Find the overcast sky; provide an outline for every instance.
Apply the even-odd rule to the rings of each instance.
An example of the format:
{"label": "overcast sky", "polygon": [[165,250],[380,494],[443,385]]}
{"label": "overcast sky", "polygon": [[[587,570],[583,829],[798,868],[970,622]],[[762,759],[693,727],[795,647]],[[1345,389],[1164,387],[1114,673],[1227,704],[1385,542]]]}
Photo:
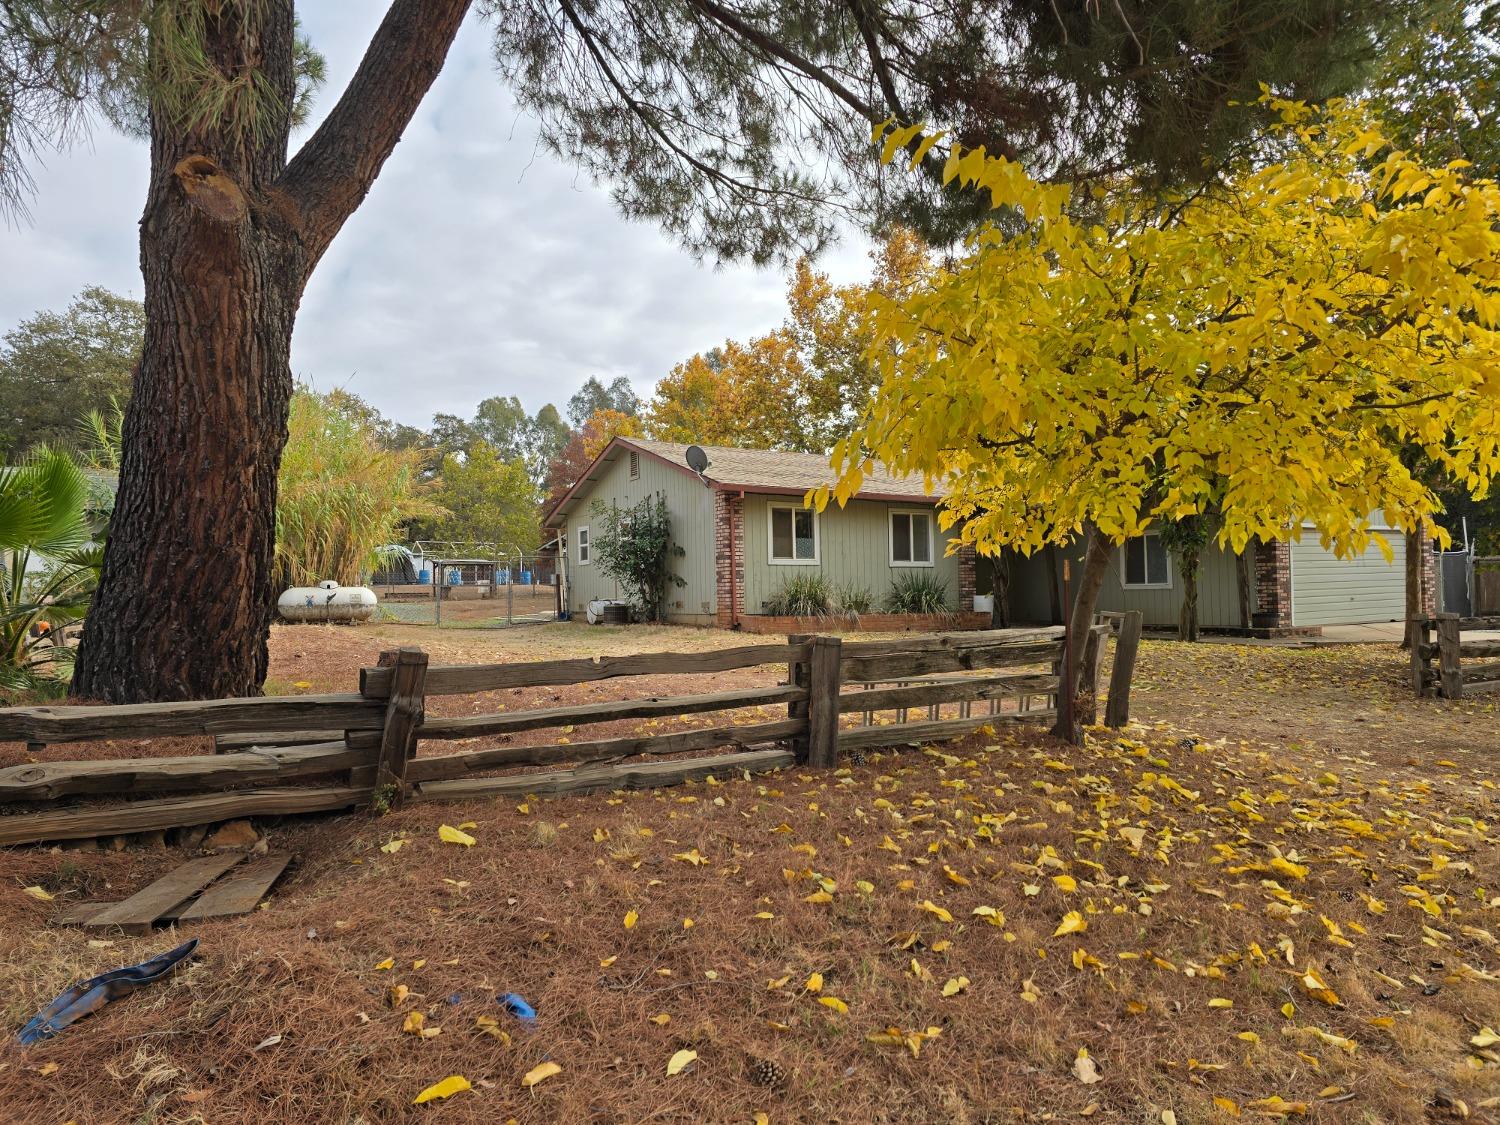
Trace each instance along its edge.
{"label": "overcast sky", "polygon": [[[535,121],[516,110],[489,57],[487,27],[471,14],[440,76],[367,198],[345,227],[313,276],[300,311],[292,352],[293,373],[323,389],[345,385],[394,419],[423,426],[436,410],[468,417],[482,397],[515,394],[532,411],[547,401],[561,405],[590,374],[628,377],[643,396],[675,363],[728,338],[743,339],[773,327],[783,317],[785,278],[780,272],[697,264],[651,226],[627,223],[614,212],[606,190],[539,149]],[[98,128],[87,144],[39,168],[30,220],[0,227],[0,332],[42,308],[59,308],[90,283],[140,298],[137,234],[148,170],[145,144]],[[298,5],[304,26],[328,62],[328,81],[318,98],[318,113],[331,107],[352,73],[386,6],[323,1]],[[863,245],[837,247],[821,264],[839,281],[857,280],[868,272]],[[294,149],[311,131],[293,137]]]}

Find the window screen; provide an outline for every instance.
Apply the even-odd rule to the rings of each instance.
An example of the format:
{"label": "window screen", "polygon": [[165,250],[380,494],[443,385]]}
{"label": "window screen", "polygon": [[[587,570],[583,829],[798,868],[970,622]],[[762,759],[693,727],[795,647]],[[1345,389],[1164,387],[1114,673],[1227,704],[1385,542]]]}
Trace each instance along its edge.
{"label": "window screen", "polygon": [[776,508],[771,510],[771,558],[781,561],[815,561],[817,557],[814,512],[803,509]]}
{"label": "window screen", "polygon": [[1158,534],[1151,533],[1127,542],[1124,549],[1125,565],[1124,586],[1166,586],[1170,584],[1170,575],[1167,550]]}
{"label": "window screen", "polygon": [[932,562],[932,549],[930,516],[925,513],[904,513],[898,512],[891,515],[891,559],[894,564],[907,564],[926,565]]}

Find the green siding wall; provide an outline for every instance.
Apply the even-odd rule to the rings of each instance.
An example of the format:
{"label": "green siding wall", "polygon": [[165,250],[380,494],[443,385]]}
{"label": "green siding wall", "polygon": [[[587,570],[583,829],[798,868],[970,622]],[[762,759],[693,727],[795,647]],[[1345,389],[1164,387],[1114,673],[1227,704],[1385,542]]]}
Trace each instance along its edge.
{"label": "green siding wall", "polygon": [[930,506],[855,500],[842,509],[833,504],[819,515],[819,565],[776,565],[769,561],[769,533],[768,512],[771,505],[795,502],[795,497],[745,496],[743,521],[745,585],[742,608],[746,614],[763,614],[762,604],[792,576],[818,572],[835,586],[854,585],[870,589],[878,611],[897,574],[914,570],[932,574],[947,584],[950,608],[958,610],[959,580],[957,557],[944,556],[949,536],[934,525],[934,565],[930,567],[892,567],[890,563],[889,511],[927,511],[935,517],[935,509]]}
{"label": "green siding wall", "polygon": [[[1120,552],[1116,549],[1100,595],[1098,609],[1110,611],[1141,610],[1146,626],[1177,626],[1182,600],[1182,582],[1174,559],[1170,558],[1172,587],[1163,589],[1126,589],[1121,582],[1123,566]],[[1232,554],[1213,546],[1204,551],[1199,579],[1199,622],[1201,627],[1241,628],[1235,559]],[[1027,558],[1017,556],[1011,559],[1010,616],[1016,622],[1050,622],[1051,606],[1047,583],[1052,557],[1045,550]],[[1071,557],[1074,582],[1081,573],[1083,552],[1081,546],[1057,551],[1056,558]]]}
{"label": "green siding wall", "polygon": [[604,575],[596,562],[579,566],[577,529],[588,526],[595,535],[599,522],[593,510],[594,501],[628,507],[657,492],[665,494],[674,542],[686,553],[671,560],[671,571],[687,581],[685,586],[668,588],[667,613],[670,620],[688,623],[712,623],[715,611],[715,570],[712,490],[699,481],[643,453],[639,456],[640,477],[630,480],[628,451],[623,451],[567,520],[569,593],[569,609],[580,616],[590,599],[619,597],[616,583]]}

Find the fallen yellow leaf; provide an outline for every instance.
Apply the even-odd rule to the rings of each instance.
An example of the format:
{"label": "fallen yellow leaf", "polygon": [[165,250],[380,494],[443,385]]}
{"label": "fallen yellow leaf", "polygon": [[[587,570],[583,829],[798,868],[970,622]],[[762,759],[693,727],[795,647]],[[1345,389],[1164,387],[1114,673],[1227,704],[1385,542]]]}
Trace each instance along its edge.
{"label": "fallen yellow leaf", "polygon": [[678,1074],[688,1065],[698,1058],[697,1052],[689,1049],[681,1049],[674,1053],[667,1065],[666,1072],[667,1076],[674,1076]]}
{"label": "fallen yellow leaf", "polygon": [[413,1104],[422,1104],[435,1100],[449,1097],[459,1092],[470,1090],[472,1086],[468,1079],[461,1075],[452,1075],[422,1090],[414,1099]]}
{"label": "fallen yellow leaf", "polygon": [[476,843],[475,838],[457,828],[444,824],[439,826],[438,834],[442,842],[470,847]]}
{"label": "fallen yellow leaf", "polygon": [[623,921],[624,928],[628,930],[635,926],[639,917],[638,912],[632,909],[625,914]]}
{"label": "fallen yellow leaf", "polygon": [[540,1064],[529,1071],[520,1079],[520,1086],[527,1088],[534,1087],[544,1081],[560,1073],[562,1069],[560,1065],[554,1062],[549,1061]]}
{"label": "fallen yellow leaf", "polygon": [[1052,936],[1055,937],[1082,932],[1087,929],[1088,923],[1078,911],[1069,911],[1063,918]]}

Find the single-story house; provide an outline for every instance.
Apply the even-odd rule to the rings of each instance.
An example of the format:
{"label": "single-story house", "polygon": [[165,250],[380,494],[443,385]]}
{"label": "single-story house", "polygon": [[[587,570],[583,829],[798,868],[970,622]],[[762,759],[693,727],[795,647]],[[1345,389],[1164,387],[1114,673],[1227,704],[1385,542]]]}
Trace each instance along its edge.
{"label": "single-story house", "polygon": [[660,492],[666,499],[673,541],[683,552],[670,560],[671,570],[685,582],[667,592],[667,618],[674,622],[752,629],[773,624],[766,615],[767,604],[791,575],[819,574],[834,586],[867,590],[877,611],[900,574],[931,575],[946,585],[949,611],[973,615],[974,555],[970,546],[948,553],[950,535],[937,526],[936,510],[943,493],[927,491],[919,477],[900,477],[875,470],[847,505],[816,512],[802,504],[806,491],[834,480],[828,459],[823,455],[703,446],[708,463],[700,474],[687,464],[689,445],[616,436],[543,519],[546,534],[561,533],[566,547],[565,585],[568,610],[580,615],[591,600],[620,597],[615,582],[602,574],[593,554],[594,502],[628,507]]}
{"label": "single-story house", "polygon": [[[1204,551],[1200,568],[1198,610],[1200,627],[1212,630],[1255,629],[1281,633],[1330,625],[1402,621],[1405,616],[1405,536],[1379,513],[1373,522],[1374,538],[1360,556],[1341,560],[1322,546],[1312,526],[1303,527],[1299,542],[1252,543],[1244,563],[1232,553],[1212,545]],[[1158,535],[1150,532],[1117,548],[1100,597],[1100,610],[1141,610],[1146,626],[1175,627],[1182,606],[1183,590],[1177,563]],[[1009,559],[1009,619],[1019,623],[1059,621],[1063,558],[1071,559],[1074,582],[1082,572],[1082,546]],[[1424,595],[1428,613],[1434,612],[1435,568],[1433,553],[1424,549]],[[981,592],[989,588],[986,560],[981,560]],[[1393,554],[1389,563],[1376,540],[1384,540]],[[1252,613],[1251,622],[1243,620],[1246,601]]]}

